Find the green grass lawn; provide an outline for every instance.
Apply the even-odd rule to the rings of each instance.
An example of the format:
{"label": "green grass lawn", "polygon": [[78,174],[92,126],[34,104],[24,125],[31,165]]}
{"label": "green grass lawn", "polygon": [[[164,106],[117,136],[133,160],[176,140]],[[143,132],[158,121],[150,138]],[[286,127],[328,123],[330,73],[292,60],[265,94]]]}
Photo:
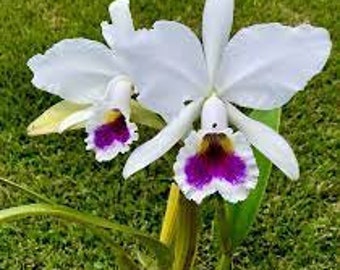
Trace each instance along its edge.
{"label": "green grass lawn", "polygon": [[[176,152],[172,153],[125,182],[120,173],[126,157],[122,156],[107,164],[97,164],[92,153],[85,151],[84,140],[85,134],[81,131],[30,139],[26,134],[26,125],[59,99],[34,88],[30,82],[32,76],[26,65],[27,60],[35,54],[43,52],[54,43],[64,38],[81,37],[102,40],[99,26],[101,21],[109,19],[107,9],[110,0],[0,0],[0,175],[27,186],[59,203],[147,231],[156,236],[159,231],[172,172],[171,168]],[[287,24],[296,24],[307,22],[327,28],[331,32],[334,45],[332,56],[323,74],[314,79],[304,92],[300,93],[284,108],[281,132],[291,143],[299,159],[302,173],[299,182],[291,182],[275,169],[270,180],[266,196],[257,219],[247,239],[235,253],[235,269],[316,269],[337,269],[336,246],[339,241],[339,219],[340,205],[338,201],[339,189],[340,109],[340,0],[237,0],[234,31],[254,23],[278,21]],[[81,227],[47,218],[33,218],[0,227],[0,269],[115,269],[112,252],[96,237]],[[204,0],[131,0],[132,10],[137,26],[150,26],[153,21],[161,18],[177,20],[189,25],[199,33]],[[212,209],[203,206],[202,218],[204,222],[196,269],[214,269],[213,264],[216,260],[215,247],[211,246]],[[13,189],[0,185],[0,208],[33,202],[27,197]],[[154,131],[141,128],[142,140],[146,140]]]}

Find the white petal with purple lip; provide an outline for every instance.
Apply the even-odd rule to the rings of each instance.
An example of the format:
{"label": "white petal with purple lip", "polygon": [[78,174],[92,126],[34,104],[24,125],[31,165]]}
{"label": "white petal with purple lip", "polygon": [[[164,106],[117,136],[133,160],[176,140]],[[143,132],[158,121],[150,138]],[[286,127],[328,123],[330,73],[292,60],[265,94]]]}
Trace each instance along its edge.
{"label": "white petal with purple lip", "polygon": [[120,153],[125,153],[130,150],[130,146],[134,141],[138,140],[137,126],[129,121],[128,116],[124,115],[118,108],[107,108],[98,108],[91,119],[87,122],[86,129],[88,136],[85,141],[87,144],[87,150],[93,150],[96,154],[96,158],[98,162],[109,161],[114,158]]}
{"label": "white petal with purple lip", "polygon": [[184,194],[187,198],[194,201],[199,204],[206,197],[217,192],[226,200],[232,203],[236,203],[246,199],[251,189],[255,188],[259,173],[251,147],[243,135],[239,132],[233,133],[231,129],[227,129],[222,132],[216,133],[212,133],[206,131],[192,132],[185,141],[185,146],[181,148],[174,166],[175,176],[175,180]]}

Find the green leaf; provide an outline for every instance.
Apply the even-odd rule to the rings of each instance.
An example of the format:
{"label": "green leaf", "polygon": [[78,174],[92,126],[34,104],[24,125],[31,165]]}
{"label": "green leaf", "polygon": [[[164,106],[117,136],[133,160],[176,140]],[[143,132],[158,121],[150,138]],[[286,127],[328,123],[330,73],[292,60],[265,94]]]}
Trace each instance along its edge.
{"label": "green leaf", "polygon": [[136,270],[141,269],[133,260],[125,250],[123,249],[117,244],[113,242],[111,236],[105,230],[96,228],[97,227],[92,227],[91,229],[93,233],[104,240],[105,244],[106,244],[114,251],[116,258],[116,262],[119,267],[119,269],[124,270]]}
{"label": "green leaf", "polygon": [[[58,128],[61,122],[69,116],[76,112],[80,111],[88,107],[88,105],[77,104],[67,101],[61,101],[48,109],[28,126],[27,130],[28,136],[36,136],[54,133],[58,133]],[[76,125],[70,129],[78,129],[84,127],[81,125]]]}
{"label": "green leaf", "polygon": [[[232,222],[230,232],[232,247],[235,248],[245,237],[249,231],[254,221],[261,203],[263,197],[265,193],[266,186],[271,173],[272,165],[270,161],[266,158],[258,151],[254,150],[256,160],[260,171],[260,175],[258,181],[257,187],[249,196],[246,201],[239,203],[235,205],[228,205],[226,211],[230,212],[232,218]],[[280,123],[281,113],[281,109],[276,109],[271,111],[254,111],[250,116],[254,119],[265,124],[270,127],[277,131],[278,131]]]}
{"label": "green leaf", "polygon": [[131,103],[131,120],[136,123],[144,125],[158,130],[162,129],[165,125],[164,121],[156,114],[148,110],[141,105],[141,104],[134,100],[132,100]]}
{"label": "green leaf", "polygon": [[144,268],[144,269],[151,270],[158,270],[157,263],[154,259],[139,251],[137,251],[137,256],[138,260]]}
{"label": "green leaf", "polygon": [[26,217],[37,216],[53,216],[65,220],[81,224],[90,229],[94,227],[104,229],[108,229],[128,235],[139,241],[153,251],[158,261],[158,265],[159,269],[169,269],[172,262],[172,253],[167,247],[156,239],[132,228],[109,221],[105,219],[83,213],[64,206],[51,205],[45,204],[33,204],[29,205],[21,206],[2,210],[0,212],[0,224],[3,223],[21,219]]}
{"label": "green leaf", "polygon": [[0,177],[0,182],[4,183],[5,184],[20,190],[27,194],[30,197],[34,199],[37,199],[45,203],[50,204],[55,204],[54,202],[35,192],[25,187],[7,179]]}

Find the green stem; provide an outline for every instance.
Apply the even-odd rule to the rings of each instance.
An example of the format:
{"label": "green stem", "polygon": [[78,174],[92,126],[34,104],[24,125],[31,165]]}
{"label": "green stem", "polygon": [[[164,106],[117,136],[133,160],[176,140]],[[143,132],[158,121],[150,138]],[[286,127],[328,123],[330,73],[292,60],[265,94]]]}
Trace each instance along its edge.
{"label": "green stem", "polygon": [[233,250],[231,238],[230,231],[232,220],[232,213],[230,212],[230,208],[227,208],[225,202],[219,197],[216,202],[216,219],[215,219],[221,246],[221,257],[219,262],[218,269],[223,270],[232,270],[232,248]]}
{"label": "green stem", "polygon": [[165,244],[165,245],[170,246],[175,242],[177,223],[178,218],[179,204],[180,193],[179,189],[176,184],[172,184],[171,187],[167,204],[167,207],[163,222],[162,228],[160,236],[160,241]]}
{"label": "green stem", "polygon": [[188,270],[192,269],[194,263],[196,252],[197,247],[198,229],[199,225],[198,220],[198,208],[197,204],[193,202],[188,200],[180,192],[178,219],[176,240],[174,254],[175,252],[175,259],[173,267],[173,270]]}
{"label": "green stem", "polygon": [[233,269],[232,260],[231,256],[228,256],[224,254],[223,253],[220,259],[219,264],[217,269],[222,270],[231,270]]}

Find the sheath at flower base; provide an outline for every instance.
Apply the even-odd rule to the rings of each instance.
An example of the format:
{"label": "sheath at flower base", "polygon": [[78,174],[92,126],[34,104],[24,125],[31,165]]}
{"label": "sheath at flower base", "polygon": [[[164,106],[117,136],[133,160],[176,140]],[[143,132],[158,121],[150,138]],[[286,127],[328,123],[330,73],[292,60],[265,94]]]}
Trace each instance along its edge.
{"label": "sheath at flower base", "polygon": [[[260,24],[242,29],[228,41],[233,19],[234,0],[206,0],[203,17],[203,44],[189,28],[180,23],[168,21],[156,22],[151,31],[139,33],[138,37],[132,42],[119,44],[125,59],[134,59],[134,65],[127,66],[134,79],[135,85],[144,91],[138,96],[141,103],[162,115],[168,122],[167,126],[151,140],[137,148],[130,156],[122,174],[127,177],[142,169],[166,153],[192,129],[192,123],[200,116],[203,102],[214,95],[224,103],[228,120],[232,124],[242,133],[246,140],[261,152],[291,179],[299,179],[299,169],[297,159],[286,140],[270,128],[244,115],[235,105],[260,110],[269,110],[283,106],[299,91],[303,89],[311,78],[322,70],[326,63],[332,48],[328,30],[305,24],[294,27],[285,26],[278,23]],[[188,197],[200,202],[202,198],[217,190],[215,185],[211,190],[209,185],[198,185],[191,189],[188,184],[193,182],[188,179],[189,174],[183,176],[183,170],[191,170],[193,174],[199,174],[200,166],[183,166],[183,156],[194,154],[196,158],[201,154],[207,160],[210,156],[203,152],[207,144],[205,138],[201,139],[205,129],[203,125],[203,130],[188,137],[185,148],[180,151],[175,168],[175,179]],[[232,196],[223,196],[231,202],[243,199],[247,196]],[[196,140],[196,150],[191,149],[191,140]],[[231,143],[234,138],[231,134],[227,135]],[[205,173],[211,169],[207,168]]]}
{"label": "sheath at flower base", "polygon": [[80,123],[84,123],[88,134],[86,139],[87,149],[95,151],[97,161],[109,161],[121,153],[127,152],[131,143],[138,139],[137,128],[135,124],[130,122],[130,100],[133,93],[133,79],[127,75],[124,65],[124,60],[116,49],[116,45],[125,40],[131,40],[135,32],[129,8],[129,0],[119,0],[112,3],[109,8],[112,20],[115,24],[102,23],[102,29],[103,35],[109,47],[98,42],[81,38],[64,40],[56,44],[43,55],[36,55],[28,61],[28,65],[34,74],[33,85],[52,94],[57,95],[66,100],[79,104],[87,105],[86,109],[77,112],[64,119],[59,128],[60,133]]}

